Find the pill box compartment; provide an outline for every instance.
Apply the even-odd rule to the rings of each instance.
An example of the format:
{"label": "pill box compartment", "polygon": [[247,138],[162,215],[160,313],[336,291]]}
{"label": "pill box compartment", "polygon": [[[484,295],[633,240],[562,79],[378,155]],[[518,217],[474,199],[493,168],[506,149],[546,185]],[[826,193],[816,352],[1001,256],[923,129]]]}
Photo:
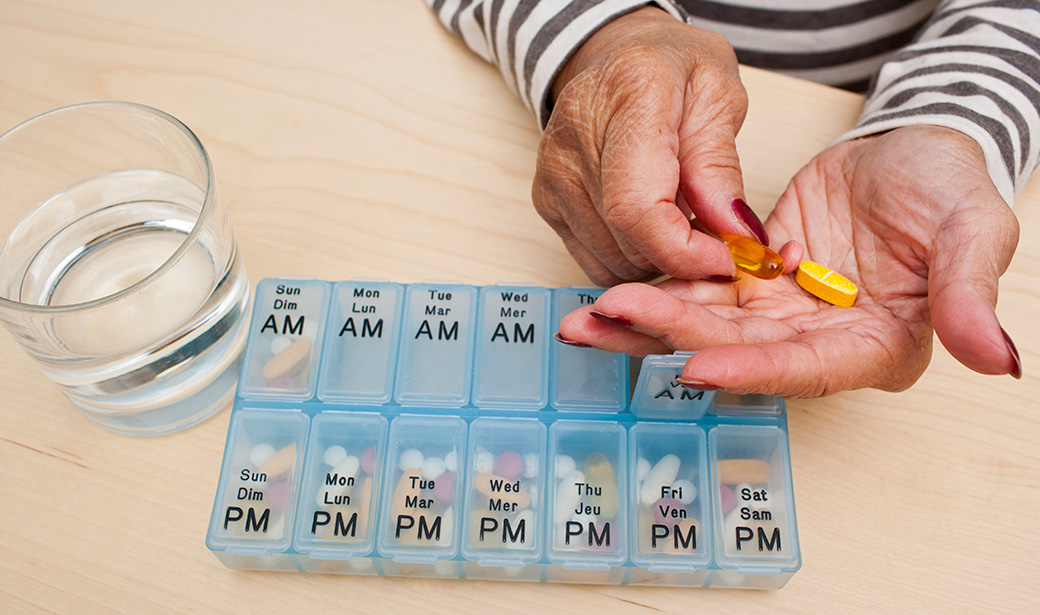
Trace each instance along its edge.
{"label": "pill box compartment", "polygon": [[712,561],[709,499],[707,445],[704,431],[696,425],[687,423],[638,423],[631,428],[629,434],[630,486],[628,499],[633,564],[629,584],[644,584],[704,586],[709,579]]}
{"label": "pill box compartment", "polygon": [[467,405],[471,390],[474,328],[477,292],[473,287],[458,284],[425,283],[408,285],[405,292],[401,332],[401,341],[398,352],[394,391],[395,402],[405,406],[427,407],[432,406],[460,407]]}
{"label": "pill box compartment", "polygon": [[454,417],[402,415],[393,419],[391,423],[378,537],[378,551],[384,557],[383,567],[387,574],[459,577],[456,561],[460,543],[458,504],[463,501],[461,493],[465,478],[465,448],[467,425],[463,420]]}
{"label": "pill box compartment", "polygon": [[295,279],[266,279],[258,283],[238,393],[243,398],[258,398],[273,397],[281,399],[305,400],[313,398],[317,372],[317,361],[324,332],[329,284],[323,281]]}
{"label": "pill box compartment", "polygon": [[625,487],[625,429],[621,424],[605,421],[560,420],[551,425],[549,431],[549,457],[551,461],[553,480],[549,488],[548,520],[550,531],[546,556],[550,563],[548,577],[550,581],[616,583],[622,578],[624,570],[620,567],[627,558],[627,542],[624,536],[628,513],[621,500]]}
{"label": "pill box compartment", "polygon": [[480,288],[472,399],[475,406],[483,408],[493,408],[538,410],[548,405],[549,371],[551,295],[550,289],[527,286],[498,285]]}
{"label": "pill box compartment", "polygon": [[545,492],[547,433],[545,425],[534,419],[478,418],[470,424],[467,481],[462,552],[467,578],[519,580],[541,580],[541,561],[544,551],[545,517],[542,499]]}
{"label": "pill box compartment", "polygon": [[318,395],[321,399],[350,404],[382,405],[390,401],[395,372],[404,289],[400,284],[378,281],[348,281],[336,283],[332,290],[328,321],[324,337]]}
{"label": "pill box compartment", "polygon": [[[497,286],[480,289],[448,284],[399,285],[372,281],[342,283],[291,279],[261,281],[206,543],[229,568],[484,579],[719,587],[774,588],[782,586],[800,566],[783,401],[775,397],[692,391],[674,383],[688,355],[648,356],[637,376],[634,396],[628,397],[629,357],[550,342],[563,313],[594,301],[598,290]],[[264,377],[264,367],[288,346],[274,340],[287,334],[315,338],[309,355],[274,367],[299,370],[294,377]],[[431,394],[400,370],[426,370],[430,364],[443,369]],[[516,365],[524,386],[507,387],[500,371],[540,355],[539,369]],[[445,354],[436,342],[424,350],[413,343],[428,320],[419,341],[459,343]],[[552,305],[550,327],[543,327],[535,306]],[[490,339],[508,330],[511,345],[490,349]],[[266,327],[273,313],[278,332]],[[444,319],[457,317],[458,329]],[[482,373],[484,362],[497,367]]]}
{"label": "pill box compartment", "polygon": [[372,555],[374,549],[376,504],[380,499],[388,426],[385,418],[377,414],[333,412],[319,414],[311,423],[312,434],[305,456],[294,535],[294,545],[302,568],[309,572],[359,573],[370,574],[374,573]]}
{"label": "pill box compartment", "polygon": [[714,532],[719,573],[712,583],[717,586],[770,588],[781,587],[800,566],[800,555],[792,496],[793,492],[786,433],[778,427],[721,425],[709,431],[711,483],[714,500]]}
{"label": "pill box compartment", "polygon": [[[629,402],[628,359],[626,355],[607,352],[592,348],[582,348],[553,342],[550,346],[551,375],[550,382],[550,406],[558,411],[577,411],[615,413],[625,410]],[[559,331],[559,325],[564,316],[576,309],[593,304],[604,289],[580,287],[554,289],[552,300],[552,331]]]}
{"label": "pill box compartment", "polygon": [[290,537],[300,471],[300,453],[304,447],[308,419],[301,412],[242,410],[233,413],[229,428],[225,452],[206,544],[226,566],[234,568],[289,571],[297,569],[290,555]]}

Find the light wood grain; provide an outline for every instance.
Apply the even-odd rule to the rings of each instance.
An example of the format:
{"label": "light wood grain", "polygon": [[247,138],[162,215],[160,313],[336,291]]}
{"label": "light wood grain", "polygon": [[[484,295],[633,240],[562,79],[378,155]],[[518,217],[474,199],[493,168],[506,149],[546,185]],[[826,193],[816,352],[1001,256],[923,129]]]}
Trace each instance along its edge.
{"label": "light wood grain", "polygon": [[[1040,609],[1040,459],[1040,327],[1036,314],[1040,299],[1040,181],[1034,181],[1016,203],[1024,239],[1003,283],[998,315],[1023,355],[1024,379],[974,375],[938,348],[930,370],[911,390],[896,395],[866,390],[789,405],[794,482],[804,566],[779,592],[552,585],[242,572],[224,569],[203,545],[230,413],[173,436],[145,440],[106,433],[81,418],[7,335],[0,336],[0,472],[0,612],[395,613],[808,613],[1037,613]],[[54,107],[98,98],[132,100],[165,109],[195,129],[211,153],[250,276],[377,277],[407,282],[433,278],[480,284],[509,281],[555,286],[587,281],[554,234],[533,212],[529,195],[539,131],[498,74],[450,37],[419,0],[207,1],[0,1],[0,128]],[[751,108],[739,145],[750,203],[765,215],[793,173],[854,120],[861,100],[854,95],[745,68]]]}

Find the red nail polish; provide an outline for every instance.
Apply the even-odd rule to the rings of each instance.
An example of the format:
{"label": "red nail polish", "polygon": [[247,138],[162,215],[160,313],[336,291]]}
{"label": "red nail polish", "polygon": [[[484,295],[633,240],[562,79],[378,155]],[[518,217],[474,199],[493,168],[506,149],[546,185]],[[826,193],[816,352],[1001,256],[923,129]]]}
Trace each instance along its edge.
{"label": "red nail polish", "polygon": [[738,198],[732,201],[732,208],[737,215],[762,245],[766,246],[770,245],[767,233],[761,221],[754,212],[743,199]]}
{"label": "red nail polish", "polygon": [[703,277],[703,280],[711,282],[724,283],[730,283],[739,281],[742,277],[734,275],[732,276],[720,275],[711,275]]}
{"label": "red nail polish", "polygon": [[693,379],[676,378],[676,382],[685,387],[697,390],[708,391],[713,391],[720,390],[722,386],[713,385],[706,382]]}
{"label": "red nail polish", "polygon": [[554,339],[559,342],[566,345],[579,348],[590,348],[591,345],[581,342],[569,340],[565,338],[558,332],[554,334]]}
{"label": "red nail polish", "polygon": [[1005,330],[1001,326],[1001,331],[1007,348],[1012,356],[1014,364],[1010,375],[1017,379],[1021,379],[1022,375],[1022,368],[1019,354],[1015,345]]}
{"label": "red nail polish", "polygon": [[615,316],[609,315],[596,311],[590,311],[589,314],[596,319],[606,324],[623,328],[632,328],[634,325],[632,321],[622,316]]}

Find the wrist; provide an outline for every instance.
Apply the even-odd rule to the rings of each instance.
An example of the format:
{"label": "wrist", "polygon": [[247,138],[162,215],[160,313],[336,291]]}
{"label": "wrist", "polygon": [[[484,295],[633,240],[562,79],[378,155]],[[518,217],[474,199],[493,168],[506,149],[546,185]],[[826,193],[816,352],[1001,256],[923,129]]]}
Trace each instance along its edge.
{"label": "wrist", "polygon": [[550,89],[550,101],[557,100],[564,87],[575,77],[591,66],[600,62],[620,47],[629,42],[639,40],[644,34],[651,33],[661,23],[676,24],[676,20],[662,9],[652,6],[646,6],[624,14],[611,21],[595,32],[582,44],[568,60],[556,76]]}

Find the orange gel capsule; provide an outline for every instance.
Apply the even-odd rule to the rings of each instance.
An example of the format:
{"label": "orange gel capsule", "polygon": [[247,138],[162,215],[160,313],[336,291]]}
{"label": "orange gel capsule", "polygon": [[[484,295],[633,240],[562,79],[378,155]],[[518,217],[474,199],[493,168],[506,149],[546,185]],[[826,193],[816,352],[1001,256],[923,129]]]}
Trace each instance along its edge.
{"label": "orange gel capsule", "polygon": [[784,262],[778,253],[748,237],[732,235],[720,235],[721,238],[730,251],[737,267],[751,275],[760,279],[767,280],[775,279],[782,274],[784,267]]}

